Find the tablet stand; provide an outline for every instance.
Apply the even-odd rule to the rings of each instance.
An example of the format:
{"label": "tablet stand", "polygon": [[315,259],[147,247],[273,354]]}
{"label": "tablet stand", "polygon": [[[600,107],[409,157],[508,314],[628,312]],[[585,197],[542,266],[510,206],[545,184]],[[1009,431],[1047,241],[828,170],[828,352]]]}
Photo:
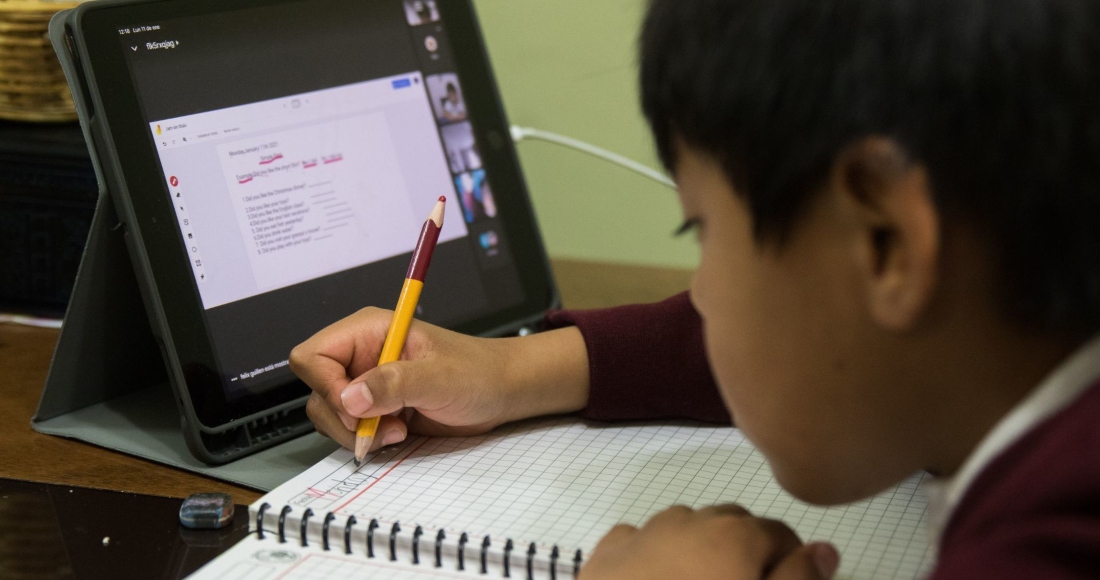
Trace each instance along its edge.
{"label": "tablet stand", "polygon": [[108,194],[102,193],[99,199],[86,247],[40,403],[31,425],[37,432],[73,438],[264,491],[272,489],[322,459],[337,447],[334,443],[314,433],[292,440],[223,466],[208,466],[193,457],[186,445],[160,350],[153,336],[114,206]]}
{"label": "tablet stand", "polygon": [[[89,236],[37,412],[32,419],[32,426],[37,432],[73,438],[267,492],[322,459],[336,448],[336,444],[313,432],[221,466],[210,466],[196,459],[188,449],[160,350],[154,338],[124,239],[125,233],[107,189],[101,189]],[[50,20],[49,37],[70,86],[100,185],[105,182],[85,124],[90,118],[84,86],[66,36],[66,18],[70,11],[60,11]]]}

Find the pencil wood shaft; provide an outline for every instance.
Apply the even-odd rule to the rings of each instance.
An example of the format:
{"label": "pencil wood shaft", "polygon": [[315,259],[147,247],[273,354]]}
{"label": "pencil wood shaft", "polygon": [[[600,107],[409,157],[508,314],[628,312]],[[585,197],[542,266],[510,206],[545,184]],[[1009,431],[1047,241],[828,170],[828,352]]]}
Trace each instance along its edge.
{"label": "pencil wood shaft", "polygon": [[[405,280],[379,357],[378,366],[399,360],[402,353],[424,284],[423,280],[430,262],[443,222],[443,215],[445,207],[445,198],[441,196],[424,224],[410,263],[409,273]],[[360,419],[356,430],[355,457],[357,464],[362,462],[376,436],[380,417]]]}

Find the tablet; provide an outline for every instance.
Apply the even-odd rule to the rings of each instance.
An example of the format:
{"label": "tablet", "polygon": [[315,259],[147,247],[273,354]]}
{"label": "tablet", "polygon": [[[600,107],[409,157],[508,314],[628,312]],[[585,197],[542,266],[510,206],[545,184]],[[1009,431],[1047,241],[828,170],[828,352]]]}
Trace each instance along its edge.
{"label": "tablet", "polygon": [[75,89],[97,161],[116,207],[156,336],[161,342],[191,451],[207,462],[224,462],[309,429],[302,407],[309,390],[287,368],[288,351],[321,328],[368,305],[393,308],[422,223],[441,194],[449,200],[446,219],[418,311],[418,318],[464,332],[491,336],[517,331],[557,304],[557,295],[470,0],[162,0],[86,3],[64,16]]}

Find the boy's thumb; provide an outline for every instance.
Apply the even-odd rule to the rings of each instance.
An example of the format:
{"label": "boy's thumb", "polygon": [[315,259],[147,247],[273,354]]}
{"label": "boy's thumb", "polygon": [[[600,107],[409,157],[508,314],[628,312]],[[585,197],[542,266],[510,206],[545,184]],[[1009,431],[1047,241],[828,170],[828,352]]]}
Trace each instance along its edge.
{"label": "boy's thumb", "polygon": [[839,565],[839,554],[833,545],[825,543],[809,543],[798,548],[781,561],[768,576],[768,580],[828,580],[832,578]]}
{"label": "boy's thumb", "polygon": [[430,402],[423,399],[439,396],[438,381],[434,381],[429,371],[432,367],[419,361],[397,361],[379,366],[369,371],[356,381],[366,385],[369,399],[369,412],[372,416],[388,414],[398,411],[407,406],[415,407]]}

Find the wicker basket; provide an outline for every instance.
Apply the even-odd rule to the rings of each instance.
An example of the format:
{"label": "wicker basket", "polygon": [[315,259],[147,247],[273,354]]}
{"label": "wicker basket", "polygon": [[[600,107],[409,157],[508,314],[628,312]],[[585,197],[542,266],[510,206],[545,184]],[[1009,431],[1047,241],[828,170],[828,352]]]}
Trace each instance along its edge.
{"label": "wicker basket", "polygon": [[71,121],[77,117],[69,89],[47,36],[48,23],[53,14],[60,10],[75,7],[80,1],[59,2],[44,0],[0,0],[0,118],[12,120],[44,122],[51,121]]}

